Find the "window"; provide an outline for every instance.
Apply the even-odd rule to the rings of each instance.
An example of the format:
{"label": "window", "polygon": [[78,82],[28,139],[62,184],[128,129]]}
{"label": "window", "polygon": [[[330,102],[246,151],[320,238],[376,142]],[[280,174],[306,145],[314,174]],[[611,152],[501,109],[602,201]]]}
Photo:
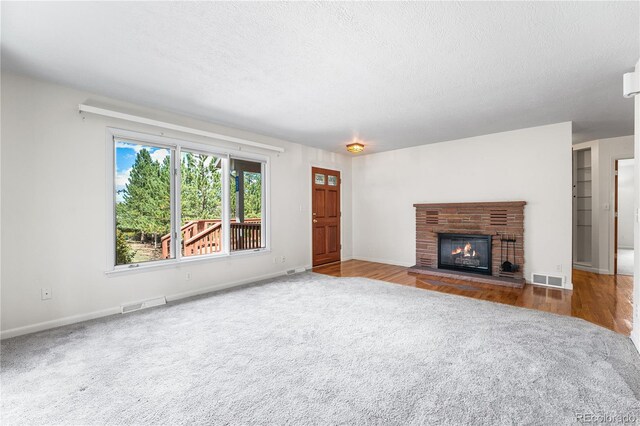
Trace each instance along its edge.
{"label": "window", "polygon": [[232,158],[230,167],[231,177],[230,181],[231,211],[231,221],[230,225],[231,237],[231,251],[250,250],[265,247],[261,233],[262,223],[262,163]]}
{"label": "window", "polygon": [[222,181],[221,158],[211,155],[187,151],[181,151],[181,214],[182,256],[193,256],[218,253],[223,251],[222,203]]}
{"label": "window", "polygon": [[116,197],[115,214],[116,231],[115,235],[116,243],[116,265],[147,262],[171,257],[170,253],[163,254],[159,247],[160,239],[171,230],[171,168],[172,150],[125,140],[115,140]]}
{"label": "window", "polygon": [[114,154],[113,163],[114,240],[112,265],[115,270],[202,258],[219,257],[239,252],[260,251],[267,248],[265,212],[265,177],[267,158],[249,154],[237,156],[211,146],[124,131],[111,130],[109,141]]}

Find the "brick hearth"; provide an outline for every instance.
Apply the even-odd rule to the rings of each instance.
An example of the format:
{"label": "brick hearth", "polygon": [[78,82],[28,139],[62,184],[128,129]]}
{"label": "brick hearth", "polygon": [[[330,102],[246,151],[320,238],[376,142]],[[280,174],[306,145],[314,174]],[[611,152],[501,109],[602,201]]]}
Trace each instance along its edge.
{"label": "brick hearth", "polygon": [[[414,204],[416,211],[416,264],[410,271],[493,284],[519,287],[524,285],[523,271],[524,267],[524,207],[527,203],[523,201],[507,202],[440,203],[436,204]],[[479,234],[492,236],[492,276],[474,274],[438,269],[438,233]],[[519,265],[519,269],[516,273],[501,272],[501,264],[505,260],[501,251],[501,239],[503,237],[515,237],[515,264]],[[510,248],[509,260],[513,262],[513,244]]]}

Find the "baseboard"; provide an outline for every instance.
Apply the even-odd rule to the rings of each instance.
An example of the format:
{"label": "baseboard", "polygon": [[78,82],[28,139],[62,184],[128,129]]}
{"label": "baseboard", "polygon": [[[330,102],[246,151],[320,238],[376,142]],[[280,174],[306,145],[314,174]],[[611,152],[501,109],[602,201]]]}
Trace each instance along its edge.
{"label": "baseboard", "polygon": [[640,327],[634,327],[634,328],[631,333],[630,337],[638,352],[640,352]]}
{"label": "baseboard", "polygon": [[[266,274],[236,281],[227,283],[223,283],[216,285],[166,296],[168,302],[186,298],[205,294],[213,292],[227,289],[243,285],[255,282],[287,275],[287,270],[274,273]],[[310,266],[305,266],[305,271]],[[297,269],[296,267],[291,269]]]}
{"label": "baseboard", "polygon": [[353,256],[353,260],[358,260],[386,264],[398,266],[409,267],[413,266],[415,263],[415,261],[409,262],[405,262],[389,259],[385,259],[365,257],[357,256]]}
{"label": "baseboard", "polygon": [[[114,307],[88,313],[75,315],[10,329],[1,331],[0,336],[1,340],[64,326],[117,314],[121,314],[121,305]],[[263,280],[286,275],[287,271],[281,271],[274,273],[266,274],[236,281],[216,285],[189,291],[166,296],[167,301],[174,301],[186,298],[209,293],[243,285]],[[305,266],[304,269],[307,270],[312,266]],[[130,302],[125,302],[122,304],[127,304]]]}
{"label": "baseboard", "polygon": [[601,269],[582,265],[578,264],[572,264],[573,268],[578,270],[600,274],[607,275],[611,275],[610,271],[607,269]]}
{"label": "baseboard", "polygon": [[61,318],[38,323],[6,330],[0,332],[0,339],[2,340],[13,337],[37,332],[72,324],[121,313],[121,306],[109,308],[84,314],[80,314]]}

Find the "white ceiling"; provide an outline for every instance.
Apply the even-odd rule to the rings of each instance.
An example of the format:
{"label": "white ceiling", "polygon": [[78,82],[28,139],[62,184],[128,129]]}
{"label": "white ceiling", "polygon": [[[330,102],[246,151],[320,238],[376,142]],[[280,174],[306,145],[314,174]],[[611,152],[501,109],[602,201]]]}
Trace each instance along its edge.
{"label": "white ceiling", "polygon": [[369,152],[386,150],[570,120],[574,121],[574,142],[633,134],[633,101],[622,97],[622,74],[631,70],[640,56],[638,2],[414,3],[249,3],[243,2],[177,3],[24,3],[2,2],[2,68],[146,106],[158,108],[335,151],[343,151],[345,142],[356,134],[370,145]]}

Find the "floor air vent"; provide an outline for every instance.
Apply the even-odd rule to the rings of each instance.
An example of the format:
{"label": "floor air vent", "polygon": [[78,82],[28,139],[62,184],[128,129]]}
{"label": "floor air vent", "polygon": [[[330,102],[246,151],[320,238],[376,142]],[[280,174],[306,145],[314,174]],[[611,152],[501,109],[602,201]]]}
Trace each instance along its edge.
{"label": "floor air vent", "polygon": [[564,276],[557,276],[542,274],[532,273],[532,284],[544,285],[554,287],[562,288],[564,283]]}
{"label": "floor air vent", "polygon": [[156,298],[144,301],[121,306],[121,311],[123,314],[143,309],[152,307],[166,304],[166,299],[163,295],[163,297]]}

